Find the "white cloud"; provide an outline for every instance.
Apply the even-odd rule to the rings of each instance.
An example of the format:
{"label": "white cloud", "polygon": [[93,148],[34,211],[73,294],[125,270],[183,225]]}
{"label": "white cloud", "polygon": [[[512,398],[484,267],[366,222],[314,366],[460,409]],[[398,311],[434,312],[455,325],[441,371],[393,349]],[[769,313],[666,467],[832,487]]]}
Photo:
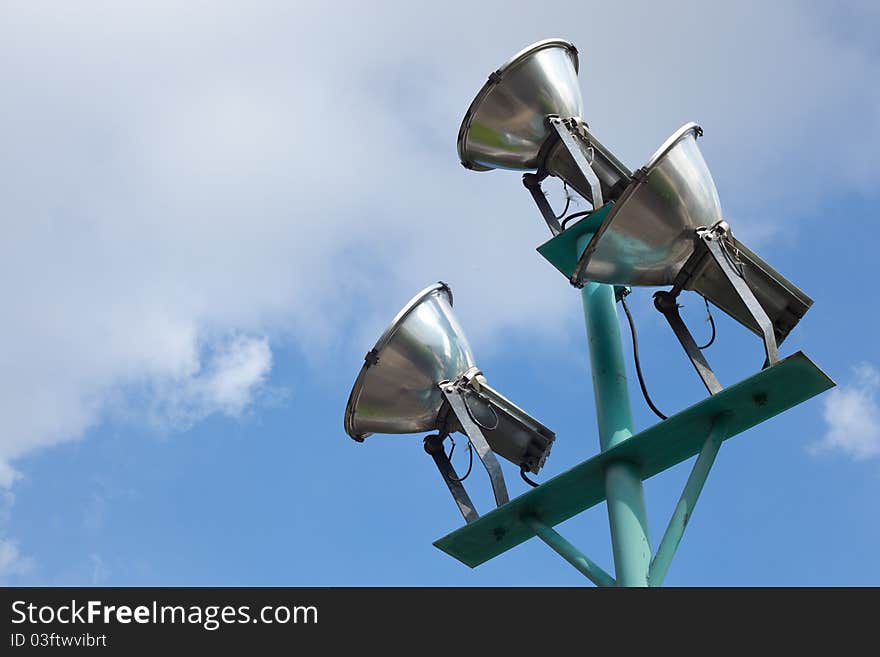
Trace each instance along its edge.
{"label": "white cloud", "polygon": [[16,542],[10,539],[0,539],[0,578],[25,575],[29,573],[33,570],[35,563],[33,558],[22,554]]}
{"label": "white cloud", "polygon": [[826,431],[822,439],[811,445],[810,449],[815,453],[834,451],[842,452],[856,460],[861,460],[880,456],[880,409],[875,394],[880,386],[880,372],[869,363],[863,363],[853,368],[853,379],[850,383],[833,389],[824,399],[823,415],[827,425]]}
{"label": "white cloud", "polygon": [[272,367],[272,356],[267,339],[237,336],[213,347],[216,351],[207,359],[206,366],[184,376],[167,378],[154,383],[154,391],[150,396],[153,400],[150,417],[154,424],[178,429],[188,427],[211,414],[217,413],[232,417],[239,417],[261,390]]}
{"label": "white cloud", "polygon": [[10,522],[13,508],[15,504],[15,494],[4,482],[0,480],[0,585],[3,585],[8,578],[30,574],[34,570],[36,562],[33,557],[22,553],[17,540],[11,538],[7,535],[7,526]]}
{"label": "white cloud", "polygon": [[13,485],[14,481],[20,477],[20,474],[8,463],[0,459],[0,488],[4,488],[8,489]]}
{"label": "white cloud", "polygon": [[208,375],[198,382],[198,391],[203,405],[232,416],[238,416],[251,400],[254,388],[263,382],[271,367],[271,353],[266,338],[257,339],[238,337],[216,354],[211,362]]}
{"label": "white cloud", "polygon": [[[184,427],[211,413],[241,415],[270,374],[273,343],[296,342],[305,358],[343,357],[353,364],[407,296],[436,279],[449,280],[474,347],[485,350],[500,331],[513,330],[547,336],[577,312],[571,289],[532,249],[548,237],[515,173],[468,173],[456,162],[455,137],[465,107],[491,70],[525,44],[554,34],[578,43],[588,120],[602,139],[633,167],[641,163],[678,125],[695,118],[705,127],[704,151],[716,175],[726,213],[742,238],[767,232],[747,218],[792,214],[828,191],[871,193],[880,147],[880,89],[872,83],[878,54],[871,38],[851,39],[847,30],[826,30],[827,17],[795,3],[562,3],[554,13],[539,5],[510,8],[509,3],[338,3],[330,14],[321,2],[71,3],[4,2],[0,14],[0,84],[6,90],[0,132],[0,225],[0,293],[5,311],[0,333],[0,486],[10,486],[16,474],[10,464],[29,452],[82,436],[125,396],[161,423]],[[834,130],[816,158],[817,138],[836,125],[859,125],[859,130]],[[462,29],[463,14],[471,25],[493,25],[492,31]]]}

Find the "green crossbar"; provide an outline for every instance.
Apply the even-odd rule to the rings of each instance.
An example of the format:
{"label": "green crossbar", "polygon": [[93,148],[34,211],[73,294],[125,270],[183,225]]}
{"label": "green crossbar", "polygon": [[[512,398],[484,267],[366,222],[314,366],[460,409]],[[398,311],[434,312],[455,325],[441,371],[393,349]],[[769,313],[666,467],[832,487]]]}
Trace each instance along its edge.
{"label": "green crossbar", "polygon": [[634,463],[640,468],[642,479],[646,479],[692,457],[699,452],[706,440],[715,418],[726,413],[731,414],[725,432],[728,439],[835,386],[834,382],[800,351],[774,365],[625,440],[614,447],[585,461],[435,542],[435,546],[470,567],[476,567],[535,536],[535,531],[523,518],[537,517],[545,526],[552,527],[605,500],[604,472],[607,465],[618,460]]}

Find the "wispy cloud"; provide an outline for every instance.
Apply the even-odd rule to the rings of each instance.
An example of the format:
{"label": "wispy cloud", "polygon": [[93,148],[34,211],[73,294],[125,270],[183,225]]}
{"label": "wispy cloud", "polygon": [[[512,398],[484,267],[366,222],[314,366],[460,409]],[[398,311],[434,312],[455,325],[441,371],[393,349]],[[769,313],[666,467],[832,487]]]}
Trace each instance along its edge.
{"label": "wispy cloud", "polygon": [[827,426],[823,437],[808,448],[814,453],[841,452],[856,460],[862,460],[880,456],[880,408],[875,395],[880,385],[880,372],[870,363],[862,363],[853,368],[852,381],[834,389],[825,397],[823,415]]}
{"label": "wispy cloud", "polygon": [[10,489],[16,479],[20,478],[20,474],[7,462],[3,460],[2,456],[0,456],[0,488]]}
{"label": "wispy cloud", "polygon": [[10,522],[12,510],[15,503],[15,493],[9,489],[4,490],[0,483],[0,584],[13,577],[28,575],[34,570],[36,560],[22,552],[17,541],[6,535],[7,526]]}
{"label": "wispy cloud", "polygon": [[35,563],[32,557],[22,554],[18,546],[17,542],[11,539],[0,539],[0,578],[4,578],[27,575],[33,570]]}
{"label": "wispy cloud", "polygon": [[272,354],[267,338],[260,337],[236,336],[212,346],[211,353],[204,358],[204,364],[197,362],[191,371],[182,376],[169,377],[153,382],[151,395],[152,403],[148,418],[155,426],[165,429],[185,429],[208,416],[217,413],[233,418],[240,417],[262,390],[272,366]]}

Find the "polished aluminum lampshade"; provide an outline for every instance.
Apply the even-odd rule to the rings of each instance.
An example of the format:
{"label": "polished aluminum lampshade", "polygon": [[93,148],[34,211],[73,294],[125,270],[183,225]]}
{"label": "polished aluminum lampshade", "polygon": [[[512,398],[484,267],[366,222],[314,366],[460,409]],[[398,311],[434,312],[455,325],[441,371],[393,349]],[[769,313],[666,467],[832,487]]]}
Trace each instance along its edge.
{"label": "polished aluminum lampshade", "polygon": [[485,171],[497,168],[532,171],[538,171],[538,181],[549,174],[560,178],[597,207],[623,190],[630,172],[589,131],[582,118],[583,104],[577,78],[578,70],[577,49],[570,42],[558,39],[547,39],[531,45],[517,54],[491,75],[470,106],[459,130],[458,151],[462,164],[472,170]]}
{"label": "polished aluminum lampshade", "polygon": [[614,284],[642,286],[672,285],[682,267],[694,250],[694,230],[702,226],[710,226],[722,219],[720,203],[714,182],[695,139],[703,132],[695,123],[689,123],[674,133],[647,162],[614,205],[583,253],[576,274],[579,279]]}
{"label": "polished aluminum lampshade", "polygon": [[461,162],[470,169],[484,171],[496,168],[523,170],[538,168],[541,148],[553,132],[546,118],[549,114],[568,117],[582,115],[582,100],[577,80],[578,64],[577,50],[570,42],[559,39],[547,39],[533,44],[518,53],[491,75],[468,109],[458,134],[458,151]]}
{"label": "polished aluminum lampshade", "polygon": [[446,437],[455,432],[466,434],[469,444],[487,470],[497,504],[501,506],[510,500],[501,468],[494,454],[509,460],[525,472],[539,473],[549,453],[556,434],[487,385],[485,378],[474,364],[469,345],[452,311],[452,292],[446,284],[438,283],[423,290],[407,303],[366,356],[347,403],[344,422],[346,432],[359,443],[373,433],[402,434],[438,432],[423,438],[425,450],[432,457],[466,521],[473,522],[478,516],[442,444]]}
{"label": "polished aluminum lampshade", "polygon": [[424,289],[406,304],[367,355],[351,392],[345,412],[345,431],[358,442],[373,433],[406,434],[432,431],[469,433],[448,405],[448,393],[452,388],[461,393],[468,415],[484,433],[494,452],[518,465],[526,464],[531,472],[537,473],[543,465],[554,437],[554,433],[489,386],[476,366],[468,342],[452,309],[452,292],[446,284],[438,283]]}
{"label": "polished aluminum lampshade", "polygon": [[[703,242],[697,237],[698,230],[722,224],[723,220],[720,202],[712,176],[697,144],[702,129],[694,123],[688,123],[674,133],[634,176],[594,235],[581,256],[572,278],[579,284],[589,281],[632,286],[662,286],[679,284],[682,288],[697,291],[749,329],[761,336],[761,328],[739,294],[713,258],[699,258]],[[781,343],[811,305],[812,300],[738,240],[729,235],[726,242],[731,259],[772,323],[777,344]]]}
{"label": "polished aluminum lampshade", "polygon": [[474,366],[473,356],[462,329],[452,311],[452,293],[447,285],[439,283],[424,289],[405,305],[368,354],[354,385],[346,407],[344,425],[349,436],[359,441],[373,433],[400,434],[427,432],[436,428],[438,414],[445,400],[437,383],[455,379]]}

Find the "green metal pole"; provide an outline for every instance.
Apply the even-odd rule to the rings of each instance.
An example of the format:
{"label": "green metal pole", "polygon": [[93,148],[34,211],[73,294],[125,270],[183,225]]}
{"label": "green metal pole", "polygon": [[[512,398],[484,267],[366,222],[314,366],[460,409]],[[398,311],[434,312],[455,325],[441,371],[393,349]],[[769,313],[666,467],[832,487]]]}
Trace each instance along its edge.
{"label": "green metal pole", "polygon": [[[611,285],[590,283],[581,291],[589,346],[600,446],[604,451],[630,437],[633,429],[627,382],[614,289]],[[618,461],[608,465],[605,472],[605,489],[617,584],[621,586],[647,586],[651,556],[644,496],[640,472],[634,464]],[[586,235],[578,241],[578,255],[585,249],[590,236]]]}
{"label": "green metal pole", "polygon": [[536,534],[543,541],[585,576],[598,586],[605,587],[617,586],[614,578],[591,560],[551,527],[548,526],[533,516],[527,516],[522,519]]}

